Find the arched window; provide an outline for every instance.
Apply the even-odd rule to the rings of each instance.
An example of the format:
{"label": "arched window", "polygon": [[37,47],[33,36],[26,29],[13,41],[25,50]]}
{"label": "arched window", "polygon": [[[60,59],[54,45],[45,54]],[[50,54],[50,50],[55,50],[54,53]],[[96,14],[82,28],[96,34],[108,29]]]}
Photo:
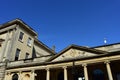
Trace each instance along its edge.
{"label": "arched window", "polygon": [[105,80],[105,76],[103,71],[100,69],[95,69],[93,72],[93,80]]}
{"label": "arched window", "polygon": [[12,80],[18,80],[18,74],[15,73],[12,77]]}

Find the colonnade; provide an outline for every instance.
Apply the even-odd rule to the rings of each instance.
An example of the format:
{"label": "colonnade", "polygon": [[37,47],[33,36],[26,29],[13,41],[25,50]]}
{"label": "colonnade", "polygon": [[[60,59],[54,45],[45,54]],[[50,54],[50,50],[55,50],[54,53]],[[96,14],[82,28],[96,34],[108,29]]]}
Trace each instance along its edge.
{"label": "colonnade", "polygon": [[[109,80],[113,80],[112,72],[111,71],[110,62],[108,61],[103,62],[105,63],[106,67]],[[84,71],[84,76],[85,80],[89,80],[87,66],[87,64],[83,64],[82,66]],[[68,76],[66,75],[68,75],[67,66],[63,66],[62,69],[63,67],[64,75],[64,80],[68,80]],[[50,69],[48,68],[45,70],[47,71],[46,74],[46,80],[50,80]],[[33,80],[32,78],[31,80]]]}
{"label": "colonnade", "polygon": [[[110,62],[108,61],[103,62],[105,63],[108,76],[109,80],[113,80],[112,72],[111,71]],[[87,66],[88,68],[87,64],[82,64],[83,69],[84,73],[84,76],[85,80],[89,80],[88,71]],[[70,66],[64,66],[62,67],[64,74],[64,80],[68,80],[68,73],[67,68]],[[50,80],[50,73],[51,75],[50,69],[52,68],[48,68],[44,69],[46,70],[46,80]],[[35,70],[31,70],[30,79],[31,80],[35,80],[35,73],[36,75]],[[21,72],[22,74],[21,70],[19,73],[19,77],[18,80],[21,80]]]}

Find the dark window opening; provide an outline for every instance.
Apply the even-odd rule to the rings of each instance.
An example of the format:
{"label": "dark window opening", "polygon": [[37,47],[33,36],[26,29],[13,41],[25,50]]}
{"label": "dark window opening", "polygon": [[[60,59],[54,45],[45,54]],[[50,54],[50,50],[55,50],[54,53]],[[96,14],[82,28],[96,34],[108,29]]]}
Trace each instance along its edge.
{"label": "dark window opening", "polygon": [[22,32],[20,32],[19,39],[20,40],[21,40],[22,42],[23,38],[24,33]]}
{"label": "dark window opening", "polygon": [[29,53],[26,53],[25,59],[28,59],[29,57]]}
{"label": "dark window opening", "polygon": [[20,49],[18,49],[16,50],[15,61],[17,61],[19,59]]}

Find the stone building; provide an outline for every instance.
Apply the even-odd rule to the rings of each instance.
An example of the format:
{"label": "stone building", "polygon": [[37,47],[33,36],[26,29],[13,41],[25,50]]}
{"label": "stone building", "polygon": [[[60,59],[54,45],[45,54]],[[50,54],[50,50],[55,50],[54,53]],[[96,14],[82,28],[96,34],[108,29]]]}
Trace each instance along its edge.
{"label": "stone building", "polygon": [[67,47],[60,52],[56,54],[54,50],[51,49],[40,41],[37,39],[38,35],[36,32],[20,19],[15,19],[4,24],[0,25],[0,80],[120,80],[120,67],[119,69],[120,63],[120,53],[119,55],[120,49],[120,43],[117,43],[105,45],[94,47],[87,47],[75,45],[73,44]]}

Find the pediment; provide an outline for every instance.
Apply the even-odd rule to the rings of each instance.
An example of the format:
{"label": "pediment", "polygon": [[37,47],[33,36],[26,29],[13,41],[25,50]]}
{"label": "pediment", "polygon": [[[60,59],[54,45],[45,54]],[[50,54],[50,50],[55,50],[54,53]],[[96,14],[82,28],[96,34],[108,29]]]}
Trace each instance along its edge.
{"label": "pediment", "polygon": [[53,61],[57,61],[70,60],[71,59],[82,58],[92,56],[98,55],[93,53],[88,52],[75,49],[69,49],[69,50],[65,52],[53,60],[51,61],[55,62]]}
{"label": "pediment", "polygon": [[73,46],[73,45],[69,47],[64,50],[56,55],[50,60],[53,62],[62,61],[74,59],[78,59],[85,58],[93,56],[96,56],[100,54],[103,54],[105,52],[97,50],[85,47],[77,46]]}

